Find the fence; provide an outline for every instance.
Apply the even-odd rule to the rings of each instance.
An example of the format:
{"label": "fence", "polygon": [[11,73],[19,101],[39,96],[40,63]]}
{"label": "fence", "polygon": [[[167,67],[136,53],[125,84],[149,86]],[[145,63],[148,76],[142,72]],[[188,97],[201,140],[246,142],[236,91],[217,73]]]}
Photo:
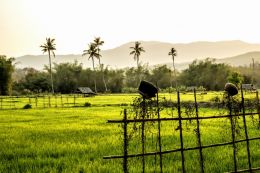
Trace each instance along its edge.
{"label": "fence", "polygon": [[[157,112],[157,118],[147,118],[143,115],[138,118],[129,119],[127,115],[128,113],[126,109],[124,111],[124,115],[122,120],[108,120],[108,123],[116,123],[122,124],[123,130],[123,155],[118,155],[104,156],[103,159],[123,159],[123,172],[128,173],[129,171],[129,162],[128,162],[130,158],[141,158],[141,170],[137,172],[146,172],[146,157],[151,156],[159,156],[159,165],[160,169],[156,172],[163,172],[163,155],[171,153],[180,153],[181,157],[181,172],[185,173],[186,169],[185,164],[186,164],[184,152],[189,151],[199,151],[199,158],[200,172],[205,173],[205,165],[204,167],[205,159],[203,154],[203,150],[207,148],[213,148],[223,146],[231,146],[233,155],[232,157],[233,167],[231,172],[254,172],[260,170],[260,165],[259,163],[259,167],[252,167],[252,163],[250,147],[250,142],[260,140],[260,136],[251,138],[249,138],[248,133],[248,128],[247,124],[246,117],[251,116],[257,116],[259,125],[260,123],[260,109],[258,93],[256,90],[256,95],[255,99],[256,103],[256,111],[250,112],[246,111],[245,104],[244,93],[241,88],[240,110],[238,113],[234,113],[232,105],[232,97],[228,95],[227,106],[229,113],[224,115],[203,116],[199,116],[197,97],[196,91],[194,89],[194,97],[195,117],[182,117],[180,94],[178,91],[177,96],[177,117],[161,118],[158,100],[158,95],[157,93],[156,106],[158,107]],[[208,145],[203,145],[201,139],[201,133],[200,124],[202,120],[223,119],[228,118],[231,137],[232,140],[229,142],[215,143]],[[161,123],[168,121],[173,121],[178,123],[180,147],[176,149],[166,150],[162,150],[162,146],[163,144],[161,138],[162,137],[161,132]],[[136,153],[130,154],[128,150],[129,146],[129,125],[133,123],[141,123],[141,153]],[[157,123],[157,142],[158,150],[150,152],[145,152],[145,134],[146,136],[145,125],[149,122],[153,122]],[[183,121],[195,121],[196,127],[195,131],[197,140],[197,146],[193,147],[184,147]],[[239,170],[237,163],[237,145],[240,143],[245,143],[246,147],[246,153],[247,167]],[[241,139],[236,139],[235,117],[242,117],[243,121],[243,131],[245,138]],[[145,105],[141,105],[143,106],[143,114],[145,114]],[[259,160],[256,160],[256,162],[260,163]]]}
{"label": "fence", "polygon": [[82,106],[86,103],[86,99],[87,98],[82,95],[77,94],[73,95],[43,95],[23,96],[0,96],[0,109],[16,109],[23,108],[26,104],[30,104],[32,107],[37,108],[47,108],[56,107],[54,108],[61,107],[73,107]]}

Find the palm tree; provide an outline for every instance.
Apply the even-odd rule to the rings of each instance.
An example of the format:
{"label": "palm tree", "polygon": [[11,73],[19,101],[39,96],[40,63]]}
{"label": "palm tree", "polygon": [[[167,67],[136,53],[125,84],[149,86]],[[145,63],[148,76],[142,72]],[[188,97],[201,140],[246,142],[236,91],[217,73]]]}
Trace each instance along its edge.
{"label": "palm tree", "polygon": [[104,44],[104,40],[103,42],[100,37],[96,37],[94,40],[94,43],[92,43],[96,46],[97,50],[98,55],[99,53],[99,59],[98,57],[99,62],[99,66],[102,73],[102,77],[105,88],[106,93],[107,91],[107,87],[104,76],[103,67],[104,67],[102,63],[101,65],[101,60],[100,60],[102,56],[100,54],[100,49],[101,51],[100,46],[102,46]]}
{"label": "palm tree", "polygon": [[176,73],[174,61],[175,60],[175,56],[177,56],[177,50],[176,52],[175,48],[171,48],[170,53],[169,51],[168,55],[172,56],[173,64],[175,78],[175,82],[176,88],[177,90],[177,84]]}
{"label": "palm tree", "polygon": [[[94,40],[93,44],[95,45],[97,49],[97,52],[99,55],[100,51],[100,45],[101,47],[104,43],[104,41],[102,41],[100,37],[96,37]],[[99,65],[101,65],[100,58],[98,58],[99,62]]]}
{"label": "palm tree", "polygon": [[91,45],[90,43],[88,49],[84,50],[83,49],[83,53],[82,56],[89,55],[89,58],[87,58],[92,60],[92,62],[94,74],[94,78],[95,92],[97,92],[96,81],[95,67],[94,58],[100,59],[98,58],[100,58],[100,54],[98,54],[98,52],[97,48],[95,44],[91,43]]}
{"label": "palm tree", "polygon": [[46,43],[45,43],[39,47],[43,48],[42,49],[43,53],[49,52],[48,53],[49,59],[49,63],[50,73],[51,81],[52,93],[54,94],[53,78],[52,73],[52,69],[51,54],[50,56],[51,52],[54,58],[55,56],[54,50],[56,50],[56,44],[54,43],[55,39],[47,38],[46,39]]}
{"label": "palm tree", "polygon": [[130,55],[134,54],[134,60],[138,61],[137,62],[137,69],[139,65],[139,57],[141,54],[141,52],[145,52],[144,48],[140,46],[141,44],[141,43],[137,41],[136,40],[135,45],[136,46],[132,47],[129,48],[133,50],[130,52]]}

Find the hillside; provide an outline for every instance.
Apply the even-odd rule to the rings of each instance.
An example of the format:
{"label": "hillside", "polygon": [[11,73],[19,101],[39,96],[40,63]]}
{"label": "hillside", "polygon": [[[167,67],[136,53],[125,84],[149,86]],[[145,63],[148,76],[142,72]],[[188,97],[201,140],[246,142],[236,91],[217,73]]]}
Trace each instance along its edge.
{"label": "hillside", "polygon": [[[196,42],[183,44],[175,44],[162,42],[152,41],[143,41],[142,44],[146,52],[141,55],[140,60],[143,63],[147,63],[151,65],[170,63],[171,61],[171,57],[167,55],[171,47],[173,47],[177,50],[178,56],[176,57],[176,61],[177,69],[180,65],[182,70],[187,64],[195,59],[204,59],[208,57],[219,59],[221,59],[220,62],[225,61],[223,58],[228,59],[227,62],[235,65],[239,64],[248,64],[248,59],[249,61],[254,54],[256,59],[258,55],[258,51],[260,51],[260,44],[252,44],[240,41],[231,41],[209,42]],[[130,42],[117,47],[112,49],[106,50],[101,51],[102,57],[102,63],[110,67],[115,68],[122,68],[126,67],[135,66],[136,64],[133,59],[133,56],[128,55],[130,51],[129,47],[134,45],[134,42]],[[26,67],[33,67],[37,69],[43,69],[44,64],[48,64],[48,59],[47,55],[27,55],[15,58],[17,63],[18,61],[17,67],[21,68]],[[74,62],[76,59],[79,63],[83,63],[83,67],[91,67],[91,61],[88,61],[88,57],[82,57],[80,53],[77,55],[58,55],[52,61],[56,63],[69,62]],[[252,56],[249,54],[244,54],[247,52],[252,52]],[[249,59],[242,57],[246,57],[251,56]],[[232,57],[236,55],[239,56]]]}
{"label": "hillside", "polygon": [[218,63],[224,63],[234,66],[246,66],[244,65],[249,66],[251,63],[252,65],[252,59],[253,57],[255,62],[260,62],[260,53],[259,51],[257,52],[248,52],[244,54],[239,55],[231,57],[229,57],[222,59],[217,60]]}

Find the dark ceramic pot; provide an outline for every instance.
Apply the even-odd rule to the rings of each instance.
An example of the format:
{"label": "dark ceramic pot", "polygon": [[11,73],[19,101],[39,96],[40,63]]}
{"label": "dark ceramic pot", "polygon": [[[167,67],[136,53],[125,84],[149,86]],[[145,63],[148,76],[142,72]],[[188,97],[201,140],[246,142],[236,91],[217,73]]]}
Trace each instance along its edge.
{"label": "dark ceramic pot", "polygon": [[146,81],[141,81],[141,82],[138,89],[139,93],[145,98],[148,99],[156,96],[156,94],[158,91],[158,89],[152,84]]}
{"label": "dark ceramic pot", "polygon": [[224,89],[230,96],[234,96],[234,95],[238,94],[238,90],[236,86],[234,84],[230,83],[226,83]]}

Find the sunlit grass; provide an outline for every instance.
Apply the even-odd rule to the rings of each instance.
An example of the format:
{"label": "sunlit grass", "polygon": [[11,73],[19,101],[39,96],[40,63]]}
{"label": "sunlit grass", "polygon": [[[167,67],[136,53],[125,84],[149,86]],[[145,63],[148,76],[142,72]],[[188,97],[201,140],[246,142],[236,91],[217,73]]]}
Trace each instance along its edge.
{"label": "sunlit grass", "polygon": [[[122,160],[118,159],[114,160],[103,160],[103,156],[114,155],[122,155],[123,151],[123,144],[122,129],[120,125],[106,123],[108,119],[121,119],[124,106],[119,106],[123,103],[130,104],[136,95],[103,95],[89,98],[82,98],[82,103],[90,102],[92,106],[88,107],[53,108],[39,109],[35,108],[26,110],[22,109],[6,110],[0,110],[0,172],[110,172],[122,172]],[[233,170],[232,149],[231,145],[219,147],[203,149],[203,154],[205,162],[205,172],[225,172]],[[201,120],[201,130],[202,144],[207,145],[231,141],[230,121],[226,118],[221,119],[207,120]],[[178,126],[178,121],[174,122],[162,122],[161,126],[162,130],[162,150],[170,150],[180,148],[179,130],[175,130]],[[166,172],[181,172],[181,157],[180,152],[163,155],[163,170]],[[196,125],[195,120],[191,123],[183,121],[184,147],[193,147],[197,146],[197,140],[195,131]],[[185,151],[185,166],[188,172],[200,172],[199,159],[199,152],[197,151]],[[155,123],[148,128],[149,132],[146,139],[146,151],[158,151],[157,142],[157,123]],[[247,161],[246,146],[244,142],[238,145],[238,165],[240,169],[248,168]],[[257,141],[250,141],[252,160],[253,167],[259,167],[260,151],[258,150],[260,143]],[[148,172],[159,171],[159,157],[149,156],[146,159],[146,169]],[[140,135],[130,139],[129,148],[129,154],[141,153]],[[141,172],[141,158],[129,158],[129,165],[130,172]],[[253,137],[260,136],[259,129],[253,124],[252,120],[248,116],[247,121],[249,132],[249,137]],[[219,114],[219,109],[199,108],[199,115],[203,116]],[[161,114],[162,117],[178,117],[175,109],[172,115],[170,110],[164,110]],[[193,100],[192,94],[183,94],[181,98],[185,100]],[[198,100],[209,99],[215,95],[208,94],[203,96],[198,96]],[[243,129],[241,129],[237,139],[241,139],[245,137]],[[160,97],[171,97],[173,100],[177,95],[161,94]],[[238,122],[243,125],[241,117]]]}

